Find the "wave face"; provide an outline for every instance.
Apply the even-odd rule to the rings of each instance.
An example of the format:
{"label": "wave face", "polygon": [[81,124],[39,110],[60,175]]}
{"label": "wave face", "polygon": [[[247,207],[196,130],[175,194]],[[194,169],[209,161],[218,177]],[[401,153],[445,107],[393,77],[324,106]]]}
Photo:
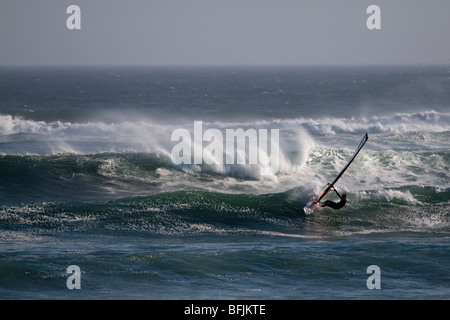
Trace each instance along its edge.
{"label": "wave face", "polygon": [[[446,77],[439,69],[424,72],[416,70],[346,70],[263,70],[249,69],[233,71],[227,70],[124,70],[111,72],[86,70],[66,72],[56,70],[43,72],[37,70],[14,72],[6,70],[2,77],[10,76],[0,115],[0,200],[7,211],[10,205],[22,213],[28,205],[42,206],[44,212],[56,207],[56,214],[66,212],[65,203],[83,202],[94,212],[100,207],[124,202],[127,213],[136,211],[131,202],[136,201],[153,215],[163,200],[163,212],[176,221],[179,207],[187,209],[187,217],[199,215],[197,210],[219,217],[229,210],[233,217],[240,214],[244,202],[249,221],[258,220],[261,213],[284,220],[299,215],[303,204],[315,197],[346,163],[364,134],[369,132],[369,140],[348,171],[338,182],[337,188],[349,195],[352,209],[360,213],[372,210],[372,206],[390,207],[388,216],[398,217],[395,211],[404,206],[411,212],[425,211],[446,226],[448,198],[450,183],[450,114],[445,106],[448,93],[445,89]],[[210,129],[225,133],[229,129],[279,130],[279,169],[267,175],[260,174],[268,166],[261,163],[223,163],[175,164],[170,155],[178,141],[172,141],[171,134],[180,127],[193,135],[195,120],[202,120],[202,133]],[[431,97],[428,101],[435,109],[422,107],[423,97]],[[404,105],[414,96],[415,101],[406,113]],[[208,147],[208,141],[203,141],[202,148]],[[363,218],[354,214],[355,222]],[[188,218],[182,225],[193,223]],[[405,77],[410,78],[409,85],[404,82]],[[214,205],[213,198],[223,205]],[[250,150],[244,155],[248,161]],[[331,103],[333,108],[322,108]],[[384,83],[387,76],[392,81]]]}
{"label": "wave face", "polygon": [[[0,159],[0,195],[2,203],[11,206],[4,209],[3,221],[9,224],[27,211],[27,216],[20,219],[24,225],[46,226],[48,217],[59,230],[70,230],[85,221],[84,227],[95,232],[103,229],[140,230],[156,234],[227,233],[269,232],[294,235],[312,236],[304,221],[300,219],[302,206],[321,191],[325,183],[331,181],[349,159],[368,123],[373,123],[375,133],[369,132],[369,140],[348,171],[339,181],[337,188],[348,195],[350,206],[342,220],[346,227],[330,231],[320,225],[320,218],[314,222],[321,234],[400,231],[414,230],[418,232],[449,232],[450,155],[449,151],[450,131],[449,114],[431,111],[416,113],[399,113],[385,118],[337,119],[266,119],[256,123],[240,122],[205,122],[204,127],[222,130],[229,128],[276,128],[280,130],[280,171],[270,177],[260,175],[261,164],[174,164],[170,157],[171,148],[177,143],[170,140],[171,133],[181,125],[156,124],[146,120],[136,123],[126,121],[111,123],[92,122],[80,123],[33,121],[10,116],[2,116],[2,155]],[[193,121],[184,122],[186,129],[192,130]],[[126,217],[120,218],[122,212],[127,212]],[[290,223],[289,232],[284,229]]]}
{"label": "wave face", "polygon": [[[411,233],[427,237],[431,234],[449,234],[450,226],[449,192],[429,187],[409,187],[404,188],[349,194],[350,206],[343,215],[327,215],[323,208],[316,212],[314,220],[301,214],[302,204],[309,199],[304,195],[298,196],[298,190],[292,190],[280,193],[259,195],[243,194],[227,194],[214,192],[192,191],[175,191],[146,196],[124,198],[101,202],[68,202],[36,203],[12,206],[1,209],[0,224],[19,230],[32,238],[37,236],[36,229],[45,230],[46,237],[53,233],[69,233],[106,235],[113,231],[123,234],[132,232],[134,236],[157,237],[168,236],[172,237],[199,236],[272,236],[323,239],[335,237],[375,234],[390,234],[394,236],[403,233]],[[3,237],[12,235],[6,232]]]}
{"label": "wave face", "polygon": [[136,122],[125,121],[112,123],[93,122],[81,123],[33,121],[7,115],[0,116],[1,130],[1,173],[4,197],[3,201],[7,201],[9,190],[24,188],[32,193],[33,185],[39,185],[38,192],[53,192],[73,189],[77,197],[83,198],[83,189],[100,196],[125,195],[181,190],[203,190],[219,192],[257,193],[280,192],[297,187],[316,191],[343,167],[353,152],[362,134],[370,127],[368,144],[352,165],[350,174],[345,174],[340,182],[350,191],[392,188],[414,185],[421,185],[444,189],[450,188],[448,173],[450,164],[449,152],[450,114],[433,111],[417,113],[399,113],[392,116],[354,119],[320,119],[262,120],[254,123],[244,122],[204,122],[204,130],[215,128],[223,132],[227,129],[278,129],[280,133],[279,142],[279,171],[271,177],[261,176],[262,164],[249,164],[249,160],[242,164],[174,164],[170,156],[176,142],[171,141],[171,133],[179,127],[193,132],[193,122],[187,121],[175,124],[157,123],[147,120]]}

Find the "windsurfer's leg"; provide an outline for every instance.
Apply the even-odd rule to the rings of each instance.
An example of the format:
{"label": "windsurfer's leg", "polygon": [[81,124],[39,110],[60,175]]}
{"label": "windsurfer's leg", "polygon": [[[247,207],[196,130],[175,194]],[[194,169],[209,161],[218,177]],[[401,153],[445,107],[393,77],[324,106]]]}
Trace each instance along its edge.
{"label": "windsurfer's leg", "polygon": [[327,200],[322,204],[321,203],[321,207],[330,206],[330,203],[333,201]]}

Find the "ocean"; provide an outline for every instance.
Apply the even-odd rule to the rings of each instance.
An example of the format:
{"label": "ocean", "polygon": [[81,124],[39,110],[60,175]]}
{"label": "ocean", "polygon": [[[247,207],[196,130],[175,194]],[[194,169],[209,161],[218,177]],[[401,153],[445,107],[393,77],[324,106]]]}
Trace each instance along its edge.
{"label": "ocean", "polygon": [[[450,299],[450,66],[441,66],[277,67],[4,67],[0,69],[0,299],[141,299],[160,300],[223,299],[263,300],[368,299]],[[316,208],[311,215],[304,215],[303,206],[315,198],[346,164],[366,132],[370,139],[335,186],[340,193],[347,193],[348,203],[343,209]],[[229,131],[264,132],[275,140],[268,139],[272,167],[260,160],[250,162],[252,150],[262,151],[261,134],[257,144],[249,137],[247,149],[226,161],[225,147],[230,139],[224,135]],[[189,148],[173,152],[181,142],[203,152],[217,142],[214,156],[196,158]],[[192,135],[192,142],[173,135],[176,131]],[[200,122],[202,135],[195,137],[195,128]],[[216,134],[215,140],[206,140],[206,132]],[[326,199],[338,199],[330,192]]]}

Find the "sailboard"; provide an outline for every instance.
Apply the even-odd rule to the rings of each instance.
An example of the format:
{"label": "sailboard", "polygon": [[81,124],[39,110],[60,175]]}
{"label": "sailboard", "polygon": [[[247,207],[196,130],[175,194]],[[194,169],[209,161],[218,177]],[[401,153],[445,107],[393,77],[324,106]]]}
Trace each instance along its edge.
{"label": "sailboard", "polygon": [[304,212],[308,215],[312,213],[316,205],[320,202],[322,198],[326,196],[328,192],[332,189],[334,185],[344,173],[356,157],[365,144],[368,139],[368,133],[366,133],[362,139],[359,145],[355,151],[351,158],[346,165],[338,174],[332,183],[327,184],[326,188],[324,190],[317,200],[313,200],[307,203],[304,207]]}

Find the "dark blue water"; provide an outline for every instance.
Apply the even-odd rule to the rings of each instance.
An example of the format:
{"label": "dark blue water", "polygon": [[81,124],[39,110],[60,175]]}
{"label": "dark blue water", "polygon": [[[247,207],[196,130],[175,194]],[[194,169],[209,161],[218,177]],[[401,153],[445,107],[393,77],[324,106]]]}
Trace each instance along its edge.
{"label": "dark blue water", "polygon": [[[3,68],[0,73],[0,298],[7,299],[424,299],[448,299],[450,295],[450,170],[450,70],[446,67],[225,68]],[[202,121],[203,130],[212,129],[224,133],[229,129],[279,130],[279,168],[263,176],[264,163],[226,163],[174,164],[170,154],[178,141],[171,140],[172,133],[179,128],[194,133],[194,121]],[[303,211],[304,204],[315,198],[343,167],[366,132],[370,140],[335,187],[348,195],[348,204],[338,211],[320,207],[307,217]],[[81,289],[68,290],[69,265],[77,265],[81,271]],[[378,265],[380,289],[369,289],[367,267]]]}

